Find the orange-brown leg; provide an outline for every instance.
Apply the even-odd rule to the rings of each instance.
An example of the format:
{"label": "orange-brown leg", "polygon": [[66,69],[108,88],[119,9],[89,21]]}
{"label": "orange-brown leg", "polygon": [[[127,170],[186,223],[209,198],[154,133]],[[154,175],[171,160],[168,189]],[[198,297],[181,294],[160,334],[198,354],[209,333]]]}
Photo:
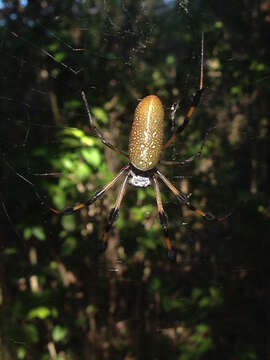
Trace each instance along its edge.
{"label": "orange-brown leg", "polygon": [[168,223],[167,216],[164,210],[162,202],[161,195],[157,179],[155,175],[153,175],[154,186],[158,211],[159,218],[164,234],[164,243],[166,246],[168,250],[168,255],[169,259],[174,261],[176,258],[176,250],[173,248],[171,240],[169,236],[168,227]]}
{"label": "orange-brown leg", "polygon": [[130,168],[130,165],[128,165],[121,169],[121,170],[116,177],[111,180],[103,189],[97,191],[90,199],[85,202],[79,203],[73,206],[69,207],[66,208],[62,210],[59,210],[52,208],[49,209],[56,214],[63,215],[69,215],[81,209],[90,205],[96,201],[99,198],[104,195],[104,193],[112,187],[123,174],[124,173]]}
{"label": "orange-brown leg", "polygon": [[192,205],[188,198],[182,191],[177,189],[166,177],[157,170],[157,173],[160,178],[165,184],[172,192],[177,198],[180,202],[199,215],[201,215],[205,220],[210,221],[222,221],[224,220],[231,215],[231,213],[226,215],[222,217],[217,217],[211,213],[209,212],[205,212],[200,209],[199,209]]}
{"label": "orange-brown leg", "polygon": [[123,199],[127,182],[130,172],[128,172],[125,177],[122,183],[119,193],[118,193],[115,205],[111,210],[110,213],[105,229],[102,240],[99,247],[99,251],[102,252],[106,250],[108,242],[109,233],[114,223],[117,219],[119,215],[120,207],[121,203]]}

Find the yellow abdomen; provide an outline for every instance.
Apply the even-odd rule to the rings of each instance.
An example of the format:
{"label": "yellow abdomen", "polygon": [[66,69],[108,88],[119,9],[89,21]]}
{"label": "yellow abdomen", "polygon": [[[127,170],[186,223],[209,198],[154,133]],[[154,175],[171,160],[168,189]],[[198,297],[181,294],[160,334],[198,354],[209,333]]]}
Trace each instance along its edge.
{"label": "yellow abdomen", "polygon": [[140,170],[145,171],[154,168],[159,161],[163,143],[163,127],[164,111],[163,106],[159,98],[154,95],[149,95],[142,100],[138,105],[135,112],[129,143],[129,156],[131,164]]}

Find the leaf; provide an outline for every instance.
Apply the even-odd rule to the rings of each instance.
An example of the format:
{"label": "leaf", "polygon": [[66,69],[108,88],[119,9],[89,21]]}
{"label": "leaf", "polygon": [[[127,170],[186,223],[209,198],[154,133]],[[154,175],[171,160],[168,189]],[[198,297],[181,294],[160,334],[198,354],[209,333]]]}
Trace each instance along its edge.
{"label": "leaf", "polygon": [[46,239],[46,236],[43,228],[39,226],[34,226],[32,230],[33,236],[35,236],[38,240],[43,241]]}
{"label": "leaf", "polygon": [[104,123],[108,123],[108,118],[107,114],[102,108],[98,107],[94,107],[93,109],[92,107],[92,111],[91,109],[93,115],[99,120],[100,120]]}
{"label": "leaf", "polygon": [[102,158],[101,154],[99,150],[95,148],[85,148],[83,149],[82,150],[82,155],[87,162],[97,168],[101,163],[102,159]]}
{"label": "leaf", "polygon": [[51,314],[51,312],[49,308],[42,306],[35,308],[30,311],[28,315],[28,318],[31,319],[35,318],[44,319],[50,316]]}
{"label": "leaf", "polygon": [[27,241],[28,240],[33,236],[37,238],[38,240],[43,241],[46,239],[46,235],[43,228],[39,226],[35,226],[31,227],[28,227],[24,229],[24,237]]}
{"label": "leaf", "polygon": [[68,332],[67,328],[61,327],[63,326],[56,325],[53,329],[52,334],[53,339],[56,343],[57,342],[61,341],[67,336]]}
{"label": "leaf", "polygon": [[54,58],[56,62],[62,62],[66,57],[66,53],[64,52],[59,52],[55,54]]}
{"label": "leaf", "polygon": [[62,223],[63,228],[65,228],[65,230],[69,231],[73,231],[75,229],[76,225],[75,219],[74,215],[69,215],[71,216],[66,216],[62,217],[61,223]]}

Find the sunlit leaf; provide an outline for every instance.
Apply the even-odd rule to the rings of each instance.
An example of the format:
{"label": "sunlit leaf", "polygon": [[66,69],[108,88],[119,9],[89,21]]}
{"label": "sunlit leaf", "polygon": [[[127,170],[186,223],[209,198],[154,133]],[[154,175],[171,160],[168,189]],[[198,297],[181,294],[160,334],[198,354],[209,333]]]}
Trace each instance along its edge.
{"label": "sunlit leaf", "polygon": [[94,117],[98,119],[99,121],[100,119],[103,123],[107,123],[108,122],[108,118],[107,114],[102,108],[98,107],[94,107],[91,109],[93,116],[94,114]]}
{"label": "sunlit leaf", "polygon": [[66,128],[62,130],[62,133],[67,135],[71,135],[78,138],[82,138],[84,136],[84,132],[80,129],[76,128]]}
{"label": "sunlit leaf", "polygon": [[24,230],[24,238],[27,240],[31,238],[32,234],[32,229],[30,227],[26,227]]}
{"label": "sunlit leaf", "polygon": [[50,309],[44,306],[40,306],[40,307],[35,308],[30,311],[28,315],[28,318],[31,319],[35,318],[44,319],[50,316],[51,312]]}
{"label": "sunlit leaf", "polygon": [[46,239],[46,236],[43,228],[38,226],[34,226],[36,227],[33,227],[32,232],[33,236],[35,236],[38,240],[43,241]]}
{"label": "sunlit leaf", "polygon": [[250,66],[250,70],[257,71],[257,72],[261,72],[265,70],[265,64],[257,61],[253,61]]}
{"label": "sunlit leaf", "polygon": [[90,169],[89,167],[86,163],[82,162],[80,162],[76,170],[76,175],[79,179],[84,180],[82,179],[87,179],[89,176],[91,172],[90,173]]}
{"label": "sunlit leaf", "polygon": [[94,137],[87,136],[83,136],[81,139],[82,144],[89,146],[94,146],[92,145],[96,144],[96,139],[92,138]]}
{"label": "sunlit leaf", "polygon": [[61,327],[63,326],[56,325],[53,329],[52,334],[53,340],[56,342],[62,341],[67,336],[68,332],[67,328]]}
{"label": "sunlit leaf", "polygon": [[20,347],[17,349],[17,353],[18,359],[23,359],[27,356],[26,355],[27,352],[25,347]]}
{"label": "sunlit leaf", "polygon": [[61,223],[62,223],[63,228],[64,228],[69,231],[73,231],[74,230],[76,226],[75,217],[74,215],[68,215],[70,216],[66,216],[62,217]]}
{"label": "sunlit leaf", "polygon": [[46,235],[43,228],[39,226],[33,226],[32,228],[28,227],[24,229],[24,238],[27,240],[31,238],[33,236],[37,238],[38,240],[43,241],[46,239]]}
{"label": "sunlit leaf", "polygon": [[95,167],[98,167],[100,164],[102,160],[102,158],[101,154],[99,150],[95,148],[85,148],[83,149],[82,150],[82,154],[84,158],[87,162]]}

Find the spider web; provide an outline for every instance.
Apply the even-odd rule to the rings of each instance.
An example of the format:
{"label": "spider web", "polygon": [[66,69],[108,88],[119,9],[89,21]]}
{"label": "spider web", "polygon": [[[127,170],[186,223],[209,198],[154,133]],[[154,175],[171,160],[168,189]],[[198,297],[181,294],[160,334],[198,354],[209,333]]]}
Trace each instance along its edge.
{"label": "spider web", "polygon": [[[170,55],[176,50],[169,47],[167,56],[162,55],[162,42],[155,40],[155,19],[150,16],[151,11],[141,4],[135,6],[121,1],[120,12],[106,2],[101,7],[88,4],[72,8],[69,21],[65,15],[55,15],[55,10],[47,6],[37,19],[26,18],[18,28],[12,21],[4,26],[1,49],[3,64],[1,75],[3,87],[0,100],[3,105],[1,127],[1,158],[2,162],[1,187],[1,202],[3,223],[24,241],[34,236],[43,241],[47,236],[54,237],[54,219],[48,210],[50,206],[62,208],[75,202],[84,201],[98,188],[105,185],[105,180],[100,183],[98,167],[107,161],[109,172],[114,173],[120,168],[121,162],[116,154],[105,153],[106,159],[100,160],[102,150],[90,134],[87,116],[82,104],[81,90],[85,90],[91,100],[90,105],[100,129],[104,128],[111,141],[126,150],[132,115],[137,99],[145,94],[154,93],[169,98],[165,104],[168,121],[167,132],[173,131],[182,118],[176,115],[187,111],[192,92],[196,89],[199,80],[200,36],[191,25],[191,12],[187,1],[175,3],[168,1],[154,8],[157,15],[167,7],[175,6],[175,16],[183,20],[183,28],[194,37],[189,46],[182,42],[183,51],[178,52],[179,60],[186,70],[177,74],[177,83],[181,91],[181,103],[174,83],[175,75],[170,69],[176,60]],[[85,237],[93,232],[93,223],[104,223],[117,191],[116,187],[110,200],[100,204],[96,214],[89,212],[90,220],[82,220],[80,230]],[[92,179],[87,181],[88,172],[79,160],[82,176],[76,176],[76,165],[71,165],[67,158],[61,161],[61,156],[93,144],[96,152],[88,153],[85,148],[79,156],[94,168],[89,174]],[[193,248],[197,236],[195,230],[188,226],[189,222],[181,214],[173,220],[177,227],[187,231],[186,242]],[[153,193],[149,190],[147,202],[152,204],[145,207],[146,230],[156,221],[157,215]],[[197,177],[185,169],[183,175],[173,169],[168,169],[174,180],[184,182],[184,190],[188,191],[186,179]],[[179,207],[176,200],[166,194],[165,205],[170,217]],[[158,54],[157,65],[166,63],[163,72],[151,69],[151,58]],[[23,227],[18,221],[23,213],[29,215],[29,226]],[[176,142],[170,155],[173,160],[182,155]],[[204,137],[199,134],[196,139],[198,147],[192,148],[191,154],[199,150]],[[59,182],[70,181],[70,185],[63,185],[66,193],[56,191]],[[109,120],[101,109],[105,103],[111,115]],[[124,101],[128,90],[133,101]],[[147,83],[141,74],[146,71],[149,78]],[[133,203],[125,198],[123,208]],[[61,224],[68,229],[68,220],[63,219]],[[210,126],[204,126],[203,135],[208,131]],[[103,22],[101,30],[97,24],[98,20]],[[107,69],[106,77],[102,73],[103,67]],[[92,69],[86,59],[92,59]],[[121,79],[122,73],[126,76],[125,82]],[[92,32],[92,20],[96,28]],[[112,72],[113,76],[108,76],[108,69]],[[164,89],[164,77],[168,85]],[[117,104],[121,95],[124,100]],[[50,15],[51,10],[54,15],[51,20]],[[33,36],[35,32],[40,36]],[[136,14],[135,20],[131,17]]]}
{"label": "spider web", "polygon": [[[0,157],[0,220],[2,237],[1,250],[5,255],[17,253],[14,263],[15,270],[7,263],[7,271],[17,272],[13,277],[23,289],[23,279],[29,275],[25,267],[26,263],[34,267],[52,259],[53,267],[57,261],[64,286],[79,284],[76,274],[91,274],[91,282],[105,273],[110,282],[115,272],[121,277],[124,268],[134,260],[139,262],[142,249],[149,253],[158,270],[168,275],[172,268],[159,264],[160,259],[168,261],[161,242],[162,232],[158,219],[153,189],[141,189],[129,188],[121,207],[121,214],[112,233],[112,247],[119,248],[116,257],[96,263],[94,258],[97,242],[101,237],[108,214],[116,198],[117,187],[100,201],[71,217],[58,217],[49,211],[50,206],[60,209],[88,199],[98,189],[107,184],[127,160],[105,149],[89,129],[89,122],[80,93],[85,90],[96,125],[115,145],[126,152],[133,113],[139,99],[151,93],[159,95],[164,101],[167,122],[166,135],[170,134],[181,122],[189,106],[191,96],[199,85],[201,31],[195,26],[208,15],[195,11],[190,1],[158,1],[152,8],[147,2],[121,1],[114,5],[107,1],[73,1],[68,5],[58,8],[57,2],[51,5],[45,1],[32,10],[30,2],[19,2],[19,8],[7,2],[2,8],[1,30]],[[200,114],[166,155],[166,160],[180,160],[190,157],[200,149],[206,133],[214,126],[204,149],[206,160],[198,159],[198,164],[183,170],[168,166],[163,173],[188,194],[195,188],[191,198],[219,215],[231,212],[231,204],[226,203],[225,182],[229,183],[230,169],[224,162],[218,165],[219,132],[224,130],[216,118],[216,106],[213,111],[211,105],[221,103],[224,92],[219,95],[220,83],[218,66],[209,63],[208,80],[201,107],[205,108]],[[196,285],[198,264],[220,267],[219,276],[223,276],[232,255],[222,256],[226,244],[222,239],[230,239],[225,225],[203,228],[202,221],[180,207],[176,200],[162,185],[163,203],[168,216],[171,237],[179,247],[180,260],[173,269],[187,274],[194,264],[195,274],[191,277]],[[229,272],[245,274],[254,268],[240,265],[230,267]],[[32,293],[41,287],[34,270],[34,276],[29,276]],[[246,136],[252,141],[249,128],[245,132],[235,129],[236,136]],[[28,345],[16,334],[9,341],[18,344]],[[174,16],[174,27],[169,29],[166,20],[167,16]],[[222,282],[213,278],[210,283],[216,288],[222,288]],[[220,241],[215,253],[216,258],[211,258],[213,242]],[[138,284],[143,277],[130,275],[129,281]],[[45,258],[37,260],[36,247]],[[92,283],[88,285],[94,292],[100,286]],[[71,271],[64,268],[65,262],[66,258]],[[155,332],[163,328],[162,324],[155,326]],[[210,46],[206,41],[206,50],[215,43],[215,37]],[[53,347],[49,350],[52,358],[55,351]],[[128,245],[119,244],[119,238]],[[215,171],[219,171],[219,177],[215,177]],[[20,254],[25,262],[22,266]],[[228,61],[238,60],[231,57]],[[170,276],[165,277],[165,284]]]}
{"label": "spider web", "polygon": [[[58,175],[64,176],[53,168],[54,159],[58,158],[59,151],[63,151],[59,133],[64,130],[75,130],[74,123],[74,118],[78,118],[83,130],[87,131],[88,121],[82,107],[76,107],[71,116],[63,106],[65,101],[65,93],[69,92],[76,93],[78,104],[81,102],[80,95],[82,89],[80,82],[84,81],[84,88],[91,91],[94,96],[100,96],[103,92],[102,87],[108,86],[106,82],[100,85],[95,78],[89,76],[89,69],[83,58],[90,52],[88,40],[85,35],[91,26],[90,21],[86,18],[85,13],[98,11],[95,7],[85,6],[83,15],[78,9],[74,9],[72,21],[73,30],[69,32],[70,39],[65,39],[56,35],[52,28],[65,26],[65,16],[56,16],[52,19],[47,19],[44,26],[43,16],[34,20],[26,18],[19,30],[15,29],[15,15],[10,14],[10,18],[14,18],[7,27],[3,21],[4,29],[1,50],[3,61],[1,75],[3,87],[0,100],[2,104],[1,139],[1,158],[2,162],[1,191],[1,198],[2,214],[17,235],[21,234],[22,229],[18,229],[16,225],[17,220],[20,215],[30,209],[37,214],[42,214],[42,222],[46,221],[47,204],[51,201],[42,190],[43,186],[47,182],[55,183],[53,177]],[[131,27],[125,26],[113,16],[112,10],[106,2],[103,10],[105,15],[103,20],[105,24],[102,36],[104,43],[112,43],[119,51],[114,55],[104,55],[104,51],[100,50],[95,52],[91,50],[90,56],[111,66],[121,68],[125,67],[129,75],[135,73],[138,60],[151,50],[151,37],[155,24],[147,21],[147,10],[141,8],[138,13],[142,15]],[[129,8],[122,2],[122,14],[130,15],[133,9]],[[42,147],[46,147],[50,156],[50,162],[42,156]],[[27,193],[28,203],[21,202],[20,192]],[[34,31],[39,32],[40,36],[31,41]],[[17,89],[21,89],[24,81],[26,85],[24,93],[20,93]],[[56,90],[59,98],[56,103],[55,96]],[[49,8],[45,8],[43,13],[50,12]],[[122,129],[126,132],[130,124]],[[117,79],[111,81],[117,81],[119,86],[121,82]],[[135,76],[131,81],[136,84]],[[122,142],[127,146],[127,140]]]}

